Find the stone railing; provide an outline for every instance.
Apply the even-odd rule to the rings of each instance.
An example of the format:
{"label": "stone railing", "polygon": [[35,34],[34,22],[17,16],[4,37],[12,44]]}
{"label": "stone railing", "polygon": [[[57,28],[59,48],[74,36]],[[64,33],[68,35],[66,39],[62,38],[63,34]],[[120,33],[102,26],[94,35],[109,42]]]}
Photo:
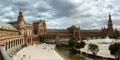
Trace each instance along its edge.
{"label": "stone railing", "polygon": [[65,56],[60,52],[58,51],[56,47],[53,49],[62,57],[63,57],[64,60],[71,60]]}
{"label": "stone railing", "polygon": [[0,51],[0,60],[4,60],[3,56],[1,52],[1,49]]}
{"label": "stone railing", "polygon": [[10,60],[10,57],[7,53],[4,47],[4,45],[0,45],[0,54],[2,58],[0,58],[0,60]]}

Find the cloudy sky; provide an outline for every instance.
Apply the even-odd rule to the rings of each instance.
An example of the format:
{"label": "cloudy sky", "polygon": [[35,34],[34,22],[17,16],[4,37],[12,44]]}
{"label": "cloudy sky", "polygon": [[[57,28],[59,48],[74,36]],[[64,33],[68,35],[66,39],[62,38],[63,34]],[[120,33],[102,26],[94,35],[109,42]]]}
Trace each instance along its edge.
{"label": "cloudy sky", "polygon": [[45,19],[47,26],[47,28],[51,28],[64,29],[71,26],[71,25],[80,26],[82,30],[83,29],[101,29],[101,27],[107,27],[109,12],[111,12],[113,24],[114,28],[118,28],[120,31],[120,0],[0,0],[0,22],[5,22],[16,21],[20,8],[22,8],[25,21],[31,23],[35,21],[39,21],[41,17],[41,19]]}

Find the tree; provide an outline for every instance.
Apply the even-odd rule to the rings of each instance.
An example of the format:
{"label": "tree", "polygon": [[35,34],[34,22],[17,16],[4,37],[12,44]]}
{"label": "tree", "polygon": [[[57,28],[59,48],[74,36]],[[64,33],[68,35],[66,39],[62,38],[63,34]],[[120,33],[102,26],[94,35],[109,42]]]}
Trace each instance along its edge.
{"label": "tree", "polygon": [[86,40],[86,38],[85,37],[81,37],[81,40]]}
{"label": "tree", "polygon": [[78,42],[79,40],[74,39],[76,38],[71,38],[69,41],[69,45],[71,48],[72,53],[77,53],[78,50],[76,49],[80,49],[84,47],[85,46],[85,42],[81,40],[82,41]]}
{"label": "tree", "polygon": [[108,38],[113,38],[113,35],[111,34],[107,35],[110,37]]}
{"label": "tree", "polygon": [[99,50],[99,49],[98,45],[90,43],[88,46],[88,49],[94,54],[92,55],[96,55]]}
{"label": "tree", "polygon": [[69,46],[73,49],[74,49],[74,47],[77,42],[78,41],[74,38],[70,38],[69,42]]}
{"label": "tree", "polygon": [[85,43],[84,41],[79,41],[81,42],[76,43],[76,48],[79,49],[84,48],[86,44]]}
{"label": "tree", "polygon": [[116,29],[115,29],[113,37],[114,38],[117,40],[120,36],[120,32]]}
{"label": "tree", "polygon": [[104,35],[102,35],[101,38],[104,38]]}
{"label": "tree", "polygon": [[114,43],[110,45],[109,48],[111,55],[113,55],[117,58],[120,59],[120,43]]}

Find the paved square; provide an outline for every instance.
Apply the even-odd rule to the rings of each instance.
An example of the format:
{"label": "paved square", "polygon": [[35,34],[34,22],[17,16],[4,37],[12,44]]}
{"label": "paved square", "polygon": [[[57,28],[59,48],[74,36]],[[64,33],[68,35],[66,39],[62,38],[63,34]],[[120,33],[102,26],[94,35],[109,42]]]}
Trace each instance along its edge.
{"label": "paved square", "polygon": [[[89,50],[88,52],[88,45],[91,43],[97,44],[99,46],[99,50],[97,54],[99,56],[111,58],[115,58],[112,54],[111,56],[109,49],[108,51],[109,47],[110,44],[98,44],[101,42],[105,42],[106,39],[92,39],[94,40],[84,41],[88,44],[83,48],[82,47],[81,51],[86,52],[92,54]],[[113,39],[109,39],[114,41],[116,40]],[[119,40],[115,42],[120,42],[120,40]]]}
{"label": "paved square", "polygon": [[[16,55],[17,56],[13,56],[13,60],[65,60],[54,50],[55,45],[52,45],[48,44],[50,45],[46,44],[41,44],[39,45],[35,45],[26,47],[19,51]],[[26,58],[25,56],[26,54]],[[24,58],[23,57],[24,55]],[[22,58],[23,58],[23,59],[22,59]]]}

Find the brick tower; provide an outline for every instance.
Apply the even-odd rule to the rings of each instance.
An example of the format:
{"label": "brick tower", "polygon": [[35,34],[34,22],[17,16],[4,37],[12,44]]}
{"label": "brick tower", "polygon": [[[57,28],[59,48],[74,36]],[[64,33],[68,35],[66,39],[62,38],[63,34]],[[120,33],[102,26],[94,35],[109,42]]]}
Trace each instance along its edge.
{"label": "brick tower", "polygon": [[113,26],[111,18],[111,14],[109,12],[109,19],[108,24],[107,33],[108,35],[112,35],[113,33]]}

